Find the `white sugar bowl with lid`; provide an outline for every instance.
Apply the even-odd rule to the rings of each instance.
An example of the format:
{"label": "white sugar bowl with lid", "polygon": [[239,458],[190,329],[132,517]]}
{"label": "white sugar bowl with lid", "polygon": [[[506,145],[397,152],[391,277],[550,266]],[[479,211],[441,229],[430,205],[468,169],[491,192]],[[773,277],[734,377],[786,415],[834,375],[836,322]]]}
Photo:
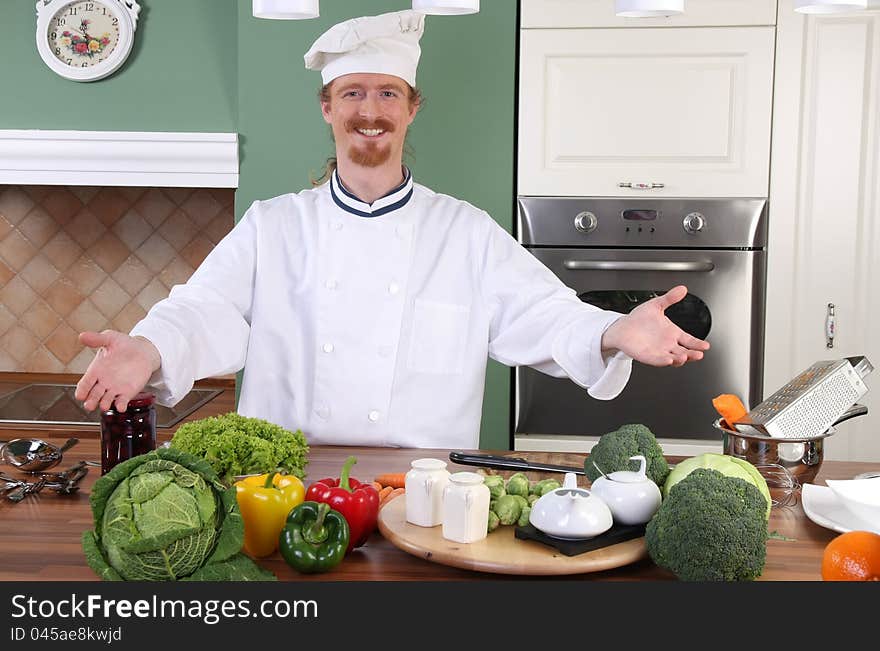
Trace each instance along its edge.
{"label": "white sugar bowl with lid", "polygon": [[411,461],[411,469],[405,474],[405,501],[406,521],[417,526],[433,527],[441,524],[443,517],[442,502],[443,492],[449,480],[450,473],[446,468],[446,462],[440,459],[424,458]]}
{"label": "white sugar bowl with lid", "polygon": [[642,455],[636,455],[629,458],[640,462],[639,471],[616,471],[606,475],[599,469],[602,476],[593,481],[591,487],[593,494],[599,496],[609,507],[616,523],[627,525],[643,524],[649,521],[661,504],[661,493],[659,488],[646,474],[647,459]]}
{"label": "white sugar bowl with lid", "polygon": [[575,473],[566,473],[563,486],[545,494],[535,501],[529,515],[529,522],[537,529],[553,537],[572,540],[592,538],[610,529],[613,523],[612,514],[605,502],[585,488],[578,488]]}

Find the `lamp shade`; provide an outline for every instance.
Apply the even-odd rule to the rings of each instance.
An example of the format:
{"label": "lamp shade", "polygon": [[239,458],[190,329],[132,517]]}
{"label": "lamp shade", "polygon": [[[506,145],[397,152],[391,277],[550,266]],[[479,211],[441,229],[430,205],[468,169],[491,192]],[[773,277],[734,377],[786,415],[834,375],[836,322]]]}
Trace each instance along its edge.
{"label": "lamp shade", "polygon": [[480,6],[479,0],[413,0],[412,5],[413,10],[426,14],[445,15],[457,15],[470,14],[479,12]]}
{"label": "lamp shade", "polygon": [[821,14],[839,13],[865,10],[867,5],[867,0],[795,0],[794,7],[795,11],[802,13]]}
{"label": "lamp shade", "polygon": [[659,17],[677,15],[684,13],[684,0],[616,0],[616,15],[622,17]]}
{"label": "lamp shade", "polygon": [[295,20],[317,18],[319,14],[319,0],[252,0],[252,10],[253,16],[258,18],[288,20]]}

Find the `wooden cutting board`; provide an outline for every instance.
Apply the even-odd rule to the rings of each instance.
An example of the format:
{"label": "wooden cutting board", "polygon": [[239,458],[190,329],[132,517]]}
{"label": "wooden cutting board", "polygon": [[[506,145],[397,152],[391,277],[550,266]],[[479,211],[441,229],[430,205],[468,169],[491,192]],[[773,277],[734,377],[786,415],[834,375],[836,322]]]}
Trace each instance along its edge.
{"label": "wooden cutting board", "polygon": [[397,547],[411,554],[433,562],[469,570],[505,574],[536,575],[562,575],[593,572],[615,568],[638,561],[647,555],[644,537],[638,538],[574,556],[567,556],[544,543],[514,538],[515,526],[501,526],[481,541],[465,544],[455,542],[442,538],[442,526],[428,528],[409,524],[405,518],[405,495],[386,503],[379,512],[378,525],[381,534]]}

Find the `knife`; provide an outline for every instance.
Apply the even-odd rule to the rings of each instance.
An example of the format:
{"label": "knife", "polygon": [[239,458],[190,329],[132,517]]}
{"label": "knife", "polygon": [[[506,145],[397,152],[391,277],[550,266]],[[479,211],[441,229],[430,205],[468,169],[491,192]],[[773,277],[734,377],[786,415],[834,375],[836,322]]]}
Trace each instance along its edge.
{"label": "knife", "polygon": [[506,470],[533,471],[568,473],[574,473],[578,475],[586,475],[583,466],[578,467],[532,462],[522,458],[496,455],[480,454],[474,454],[457,451],[449,452],[449,460],[456,464],[478,466]]}

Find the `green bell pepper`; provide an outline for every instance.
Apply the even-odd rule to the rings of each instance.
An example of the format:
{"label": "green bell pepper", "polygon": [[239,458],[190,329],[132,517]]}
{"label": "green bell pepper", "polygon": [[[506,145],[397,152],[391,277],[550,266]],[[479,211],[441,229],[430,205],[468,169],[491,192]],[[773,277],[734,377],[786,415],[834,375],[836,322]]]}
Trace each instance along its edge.
{"label": "green bell pepper", "polygon": [[350,537],[350,530],[347,522],[341,513],[330,508],[329,504],[306,500],[292,509],[280,534],[279,547],[282,556],[289,565],[300,573],[315,573],[328,571],[340,563],[345,555]]}

